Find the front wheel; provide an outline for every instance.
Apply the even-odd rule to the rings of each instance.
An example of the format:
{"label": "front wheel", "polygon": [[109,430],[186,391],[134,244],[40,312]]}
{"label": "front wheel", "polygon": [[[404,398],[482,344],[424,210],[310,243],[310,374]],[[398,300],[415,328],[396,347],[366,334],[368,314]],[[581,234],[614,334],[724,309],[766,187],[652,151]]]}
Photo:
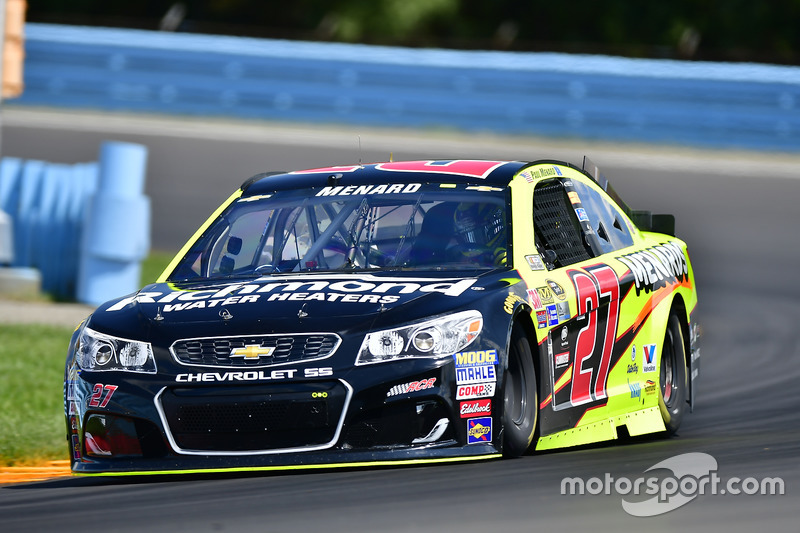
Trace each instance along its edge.
{"label": "front wheel", "polygon": [[505,457],[518,457],[524,454],[531,446],[536,431],[538,411],[537,384],[530,343],[519,326],[515,326],[512,331],[511,340],[508,355],[508,367],[505,373],[503,423],[503,453]]}
{"label": "front wheel", "polygon": [[680,321],[675,314],[671,314],[669,318],[661,355],[659,398],[659,405],[665,427],[668,435],[676,433],[681,422],[686,409],[688,384],[685,348]]}

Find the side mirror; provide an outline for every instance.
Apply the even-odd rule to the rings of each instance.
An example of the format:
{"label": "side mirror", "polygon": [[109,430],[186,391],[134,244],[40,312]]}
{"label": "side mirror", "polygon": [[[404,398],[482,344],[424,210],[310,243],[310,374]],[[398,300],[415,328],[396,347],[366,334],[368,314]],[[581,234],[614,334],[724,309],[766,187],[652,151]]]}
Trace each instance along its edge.
{"label": "side mirror", "polygon": [[556,267],[555,266],[555,262],[557,261],[557,255],[555,251],[551,249],[545,249],[541,254],[542,259],[545,263],[549,271]]}

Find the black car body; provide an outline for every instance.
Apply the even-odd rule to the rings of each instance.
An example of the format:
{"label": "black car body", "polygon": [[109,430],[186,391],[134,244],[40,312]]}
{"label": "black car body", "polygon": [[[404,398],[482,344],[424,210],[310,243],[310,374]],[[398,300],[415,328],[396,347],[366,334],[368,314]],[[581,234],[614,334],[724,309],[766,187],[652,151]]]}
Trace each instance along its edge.
{"label": "black car body", "polygon": [[[65,376],[65,412],[74,473],[149,473],[267,469],[480,459],[519,455],[559,435],[558,446],[580,443],[567,435],[593,407],[610,405],[612,396],[594,385],[590,398],[565,405],[542,402],[547,395],[560,400],[551,337],[559,333],[563,345],[578,347],[583,323],[596,309],[579,314],[580,300],[555,273],[569,264],[540,242],[546,235],[534,230],[531,209],[514,196],[531,195],[536,185],[554,179],[556,171],[593,184],[587,173],[561,162],[417,161],[329,168],[251,178],[218,209],[181,251],[158,281],[129,296],[104,303],[77,329],[71,341]],[[690,350],[689,313],[697,299],[675,276],[670,296],[682,300],[680,343]],[[664,430],[663,417],[643,402],[622,411],[648,410],[647,431]],[[619,220],[633,237],[619,249],[647,244],[622,209]],[[572,231],[582,231],[580,211],[561,210]],[[547,286],[560,306],[543,304],[536,285]],[[605,252],[584,242],[584,262]],[[634,287],[635,277],[630,270],[621,276],[622,287]],[[616,362],[627,352],[621,348],[601,364]],[[684,394],[689,400],[690,384],[684,375]],[[631,299],[617,309],[638,305]],[[561,184],[564,197],[572,188]],[[664,339],[661,325],[654,336]],[[589,440],[609,438],[595,433]]]}

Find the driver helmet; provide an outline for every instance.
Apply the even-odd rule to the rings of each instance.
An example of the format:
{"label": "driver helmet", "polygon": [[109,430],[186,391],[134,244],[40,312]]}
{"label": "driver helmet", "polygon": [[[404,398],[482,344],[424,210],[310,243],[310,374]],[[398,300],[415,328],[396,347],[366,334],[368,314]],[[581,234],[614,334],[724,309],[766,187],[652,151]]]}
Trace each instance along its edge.
{"label": "driver helmet", "polygon": [[460,244],[490,247],[495,245],[504,229],[503,211],[501,206],[484,203],[461,203],[454,212],[454,231]]}

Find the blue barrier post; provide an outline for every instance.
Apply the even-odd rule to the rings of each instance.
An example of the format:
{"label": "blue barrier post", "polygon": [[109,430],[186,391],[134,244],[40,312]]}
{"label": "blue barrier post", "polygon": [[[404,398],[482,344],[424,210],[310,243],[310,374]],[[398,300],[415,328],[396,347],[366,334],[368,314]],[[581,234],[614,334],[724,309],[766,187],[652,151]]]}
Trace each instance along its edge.
{"label": "blue barrier post", "polygon": [[117,142],[106,142],[101,145],[97,189],[88,202],[84,214],[84,228],[80,246],[77,291],[77,301],[93,305],[133,292],[138,289],[140,281],[141,261],[149,252],[150,216],[150,201],[143,193],[146,173],[147,149],[141,145]]}

